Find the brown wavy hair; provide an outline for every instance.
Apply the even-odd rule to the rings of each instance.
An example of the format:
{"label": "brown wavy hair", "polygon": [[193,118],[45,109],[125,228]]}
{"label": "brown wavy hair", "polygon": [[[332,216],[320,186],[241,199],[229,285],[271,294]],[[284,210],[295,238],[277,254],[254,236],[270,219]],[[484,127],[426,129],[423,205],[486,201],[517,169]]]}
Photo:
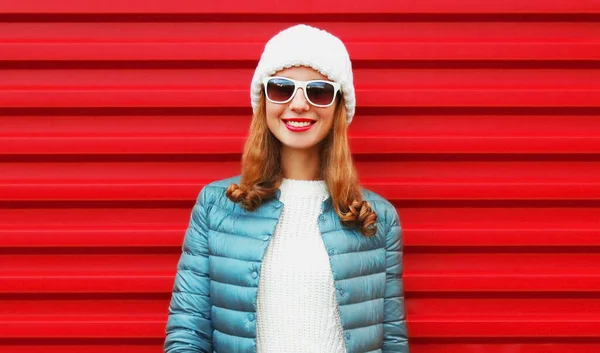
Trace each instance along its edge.
{"label": "brown wavy hair", "polygon": [[[333,127],[328,135],[320,144],[320,177],[324,180],[332,199],[332,204],[343,225],[359,229],[364,236],[372,236],[376,234],[377,228],[376,224],[377,216],[369,203],[363,200],[357,174],[353,162],[347,135],[346,111],[342,96],[338,96],[334,113]],[[280,162],[280,154],[281,142],[272,134],[267,125],[264,89],[261,95],[259,106],[254,115],[251,123],[242,158],[242,170],[240,184],[231,184],[226,191],[226,196],[232,201],[239,204],[248,211],[252,211],[259,207],[263,201],[274,196],[282,181],[283,173]]]}

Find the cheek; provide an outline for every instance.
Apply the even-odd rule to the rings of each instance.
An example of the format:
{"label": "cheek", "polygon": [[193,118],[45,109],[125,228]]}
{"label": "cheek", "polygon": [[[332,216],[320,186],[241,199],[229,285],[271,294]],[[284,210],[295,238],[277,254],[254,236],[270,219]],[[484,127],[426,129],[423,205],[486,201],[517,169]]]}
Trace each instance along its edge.
{"label": "cheek", "polygon": [[283,112],[282,105],[267,102],[265,108],[266,118],[266,122],[268,127],[272,133],[276,134],[278,130],[280,121],[280,117]]}
{"label": "cheek", "polygon": [[327,129],[325,130],[329,131],[332,127],[333,126],[334,114],[335,109],[328,109],[327,111],[322,113],[321,116],[323,119],[325,124],[324,124]]}
{"label": "cheek", "polygon": [[269,118],[279,118],[279,117],[282,113],[284,109],[284,105],[280,104],[275,104],[267,101],[266,103],[265,110],[268,119]]}

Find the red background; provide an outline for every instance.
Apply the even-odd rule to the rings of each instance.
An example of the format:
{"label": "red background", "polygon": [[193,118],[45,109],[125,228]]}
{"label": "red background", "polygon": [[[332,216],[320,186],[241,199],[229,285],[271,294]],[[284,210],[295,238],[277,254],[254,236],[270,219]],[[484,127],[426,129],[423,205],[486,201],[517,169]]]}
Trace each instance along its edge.
{"label": "red background", "polygon": [[600,1],[521,1],[426,0],[416,1],[302,1],[277,4],[273,1],[148,1],[0,0],[0,352],[161,352],[170,293],[185,229],[195,197],[206,182],[238,174],[240,154],[251,118],[249,84],[265,42],[279,30],[296,23],[313,24],[335,33],[346,43],[354,65],[358,112],[350,128],[352,148],[363,185],[390,199],[398,207],[404,231],[406,305],[411,353],[472,352],[576,353],[600,351],[600,24]]}

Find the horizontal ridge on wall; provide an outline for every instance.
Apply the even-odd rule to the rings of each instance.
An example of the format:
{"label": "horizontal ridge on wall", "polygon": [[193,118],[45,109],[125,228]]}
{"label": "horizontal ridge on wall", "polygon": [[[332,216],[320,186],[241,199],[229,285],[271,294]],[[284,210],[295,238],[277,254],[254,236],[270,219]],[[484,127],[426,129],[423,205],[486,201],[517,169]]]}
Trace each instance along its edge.
{"label": "horizontal ridge on wall", "polygon": [[[502,124],[498,123],[499,116],[489,115],[422,115],[405,113],[401,115],[361,115],[353,121],[349,132],[352,152],[356,155],[369,155],[381,152],[384,145],[386,154],[432,154],[450,156],[454,154],[509,154],[517,157],[521,154],[547,155],[552,154],[595,154],[600,152],[600,119],[592,115],[502,115]],[[0,116],[0,155],[70,155],[150,155],[154,154],[219,155],[223,158],[233,153],[238,161],[247,135],[250,117],[245,115],[212,116],[208,115],[172,116],[104,116],[100,115],[78,116],[15,116]]]}
{"label": "horizontal ridge on wall", "polygon": [[[195,22],[141,23],[133,21],[107,24],[82,22],[32,23],[0,22],[0,61],[57,61],[66,66],[75,65],[74,61],[117,61],[139,61],[138,66],[154,61],[194,61],[198,66],[202,62],[211,62],[223,66],[229,65],[223,61],[239,62],[249,68],[253,68],[268,38],[283,27],[280,23],[199,23]],[[353,61],[360,67],[364,61],[374,61],[378,66],[385,65],[386,61],[469,61],[492,61],[507,64],[516,60],[553,61],[577,60],[582,61],[597,60],[600,56],[599,29],[595,22],[520,22],[362,22],[349,26],[345,23],[311,22],[315,26],[325,26],[345,41]]]}
{"label": "horizontal ridge on wall", "polygon": [[[240,69],[166,70],[129,70],[0,70],[0,104],[4,107],[223,107],[248,107],[250,102],[249,88],[253,71]],[[364,107],[412,107],[427,106],[450,107],[488,107],[501,106],[524,107],[598,107],[600,100],[600,71],[589,69],[573,70],[539,69],[530,70],[518,69],[501,70],[497,69],[356,69],[355,74],[357,102]]]}
{"label": "horizontal ridge on wall", "polygon": [[[415,207],[398,209],[411,222],[404,226],[404,244],[409,252],[424,252],[431,253],[435,250],[450,252],[504,251],[520,252],[525,251],[567,253],[582,252],[582,247],[591,252],[597,252],[600,245],[600,225],[596,222],[600,207],[552,207],[542,204],[535,207],[473,207],[467,212],[461,207]],[[129,252],[128,248],[134,248],[136,252],[144,248],[154,249],[180,248],[183,235],[194,201],[190,200],[178,207],[162,207],[158,208],[117,206],[109,208],[91,207],[78,207],[74,202],[68,203],[73,207],[57,208],[36,207],[13,209],[0,209],[0,228],[2,232],[0,247],[11,253],[16,252],[22,253],[31,248],[33,253],[72,253],[76,252],[87,253],[96,249],[100,252]]]}
{"label": "horizontal ridge on wall", "polygon": [[[600,183],[597,177],[600,173],[600,163],[580,162],[413,162],[394,162],[379,161],[356,163],[363,186],[394,200],[598,200],[600,196]],[[190,162],[88,163],[7,163],[0,164],[0,201],[18,200],[25,201],[60,200],[64,201],[87,200],[190,200],[203,185],[224,175],[237,175],[241,166],[236,162],[217,162],[195,163]],[[461,168],[469,169],[469,175],[465,175]]]}
{"label": "horizontal ridge on wall", "polygon": [[371,13],[492,13],[596,13],[600,12],[600,4],[593,0],[557,0],[549,2],[542,0],[531,0],[524,2],[517,0],[508,0],[500,2],[487,3],[471,0],[461,0],[450,2],[435,0],[425,0],[417,2],[401,2],[382,0],[375,0],[368,2],[356,2],[349,6],[348,2],[340,0],[334,0],[326,2],[319,2],[317,7],[315,1],[282,3],[274,0],[261,1],[257,3],[245,2],[236,2],[234,8],[231,3],[209,2],[205,3],[191,0],[181,0],[174,2],[167,2],[160,0],[130,1],[124,3],[118,0],[106,0],[102,2],[62,0],[40,3],[34,0],[22,0],[18,2],[3,0],[0,4],[0,12],[7,13],[162,13],[203,13],[216,14],[220,13],[257,14],[276,14],[280,13],[295,14],[320,13],[343,14],[356,14],[367,15]]}

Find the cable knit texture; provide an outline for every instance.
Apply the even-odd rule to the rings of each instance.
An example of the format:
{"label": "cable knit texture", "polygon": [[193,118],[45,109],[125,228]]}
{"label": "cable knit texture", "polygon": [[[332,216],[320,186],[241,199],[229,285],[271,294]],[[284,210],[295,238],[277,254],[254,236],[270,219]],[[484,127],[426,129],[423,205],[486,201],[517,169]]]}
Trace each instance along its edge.
{"label": "cable knit texture", "polygon": [[328,255],[320,233],[317,220],[321,212],[322,203],[329,195],[324,181],[293,180],[284,178],[280,188],[283,210],[272,239],[263,259],[262,274],[259,284],[257,304],[257,352],[262,353],[309,353],[346,353],[331,268]]}

